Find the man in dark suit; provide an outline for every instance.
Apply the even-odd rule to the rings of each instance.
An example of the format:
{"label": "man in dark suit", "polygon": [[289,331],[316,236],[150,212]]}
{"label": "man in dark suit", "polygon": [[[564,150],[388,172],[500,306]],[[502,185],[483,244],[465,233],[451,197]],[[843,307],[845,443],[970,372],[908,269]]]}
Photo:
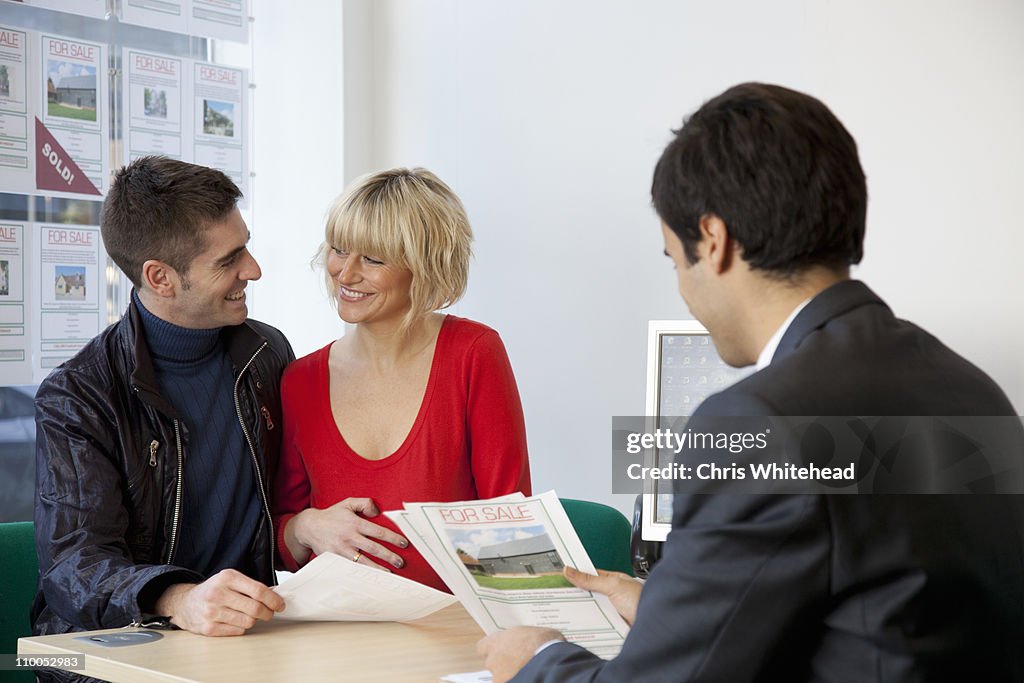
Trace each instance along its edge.
{"label": "man in dark suit", "polygon": [[[568,573],[577,586],[606,593],[633,627],[618,658],[604,662],[549,629],[517,628],[488,637],[479,646],[500,681],[714,681],[886,681],[1024,681],[1024,498],[1008,495],[679,495],[675,498],[672,529],[659,562],[644,586],[622,575]],[[704,402],[693,418],[731,416],[1009,416],[1016,415],[1005,395],[989,377],[917,326],[899,319],[865,284],[849,279],[849,267],[861,261],[867,193],[854,139],[819,100],[784,88],[754,83],[736,86],[703,105],[677,133],[655,168],[652,195],[682,294],[694,316],[709,329],[721,357],[734,366],[757,364],[760,371]],[[1014,447],[1024,449],[1018,421],[1012,428]]]}

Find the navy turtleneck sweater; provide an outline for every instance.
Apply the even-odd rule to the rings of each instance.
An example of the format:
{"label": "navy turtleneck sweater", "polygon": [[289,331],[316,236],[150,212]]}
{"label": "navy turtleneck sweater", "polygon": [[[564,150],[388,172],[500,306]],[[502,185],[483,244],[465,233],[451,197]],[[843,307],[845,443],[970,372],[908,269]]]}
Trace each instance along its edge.
{"label": "navy turtleneck sweater", "polygon": [[[194,570],[208,577],[225,568],[233,568],[252,576],[250,548],[260,523],[262,512],[254,468],[234,406],[234,370],[221,336],[222,329],[188,329],[169,323],[149,312],[133,292],[132,298],[140,313],[160,389],[182,419],[184,463],[182,505],[174,564]],[[166,444],[167,457],[176,457],[174,444]]]}

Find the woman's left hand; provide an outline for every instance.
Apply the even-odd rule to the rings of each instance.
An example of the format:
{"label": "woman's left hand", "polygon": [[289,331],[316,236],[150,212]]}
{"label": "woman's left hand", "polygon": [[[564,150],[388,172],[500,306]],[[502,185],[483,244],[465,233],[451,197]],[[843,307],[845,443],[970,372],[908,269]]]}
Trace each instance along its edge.
{"label": "woman's left hand", "polygon": [[[366,564],[379,566],[368,557],[374,557],[397,568],[404,566],[404,559],[377,541],[403,548],[408,547],[408,542],[403,536],[366,519],[381,514],[371,498],[348,498],[325,509],[308,508],[289,520],[285,530],[285,536],[289,548],[294,558],[300,565],[305,563],[311,551],[317,555],[329,552]],[[302,547],[294,548],[295,543]]]}

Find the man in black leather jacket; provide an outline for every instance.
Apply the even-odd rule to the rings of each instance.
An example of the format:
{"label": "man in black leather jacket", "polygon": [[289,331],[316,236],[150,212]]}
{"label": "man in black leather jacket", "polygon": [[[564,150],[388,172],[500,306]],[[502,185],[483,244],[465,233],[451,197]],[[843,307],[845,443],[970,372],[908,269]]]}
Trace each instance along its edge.
{"label": "man in black leather jacket", "polygon": [[144,157],[120,170],[103,207],[102,230],[107,251],[136,286],[127,313],[41,383],[36,399],[37,443],[36,545],[40,563],[40,584],[31,615],[35,635],[115,627],[153,620],[209,635],[237,635],[283,608],[283,600],[266,586],[273,583],[274,540],[268,498],[280,447],[279,377],[294,355],[285,337],[275,328],[247,319],[244,287],[262,273],[246,247],[249,232],[235,205],[241,191],[220,171],[159,157]]}

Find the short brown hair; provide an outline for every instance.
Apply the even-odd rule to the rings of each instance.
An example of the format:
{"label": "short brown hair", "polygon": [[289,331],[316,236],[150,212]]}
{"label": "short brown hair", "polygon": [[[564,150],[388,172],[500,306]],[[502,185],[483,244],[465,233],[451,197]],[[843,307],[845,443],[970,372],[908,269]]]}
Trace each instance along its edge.
{"label": "short brown hair", "polygon": [[141,286],[142,266],[147,259],[161,260],[184,277],[195,257],[206,248],[204,232],[209,224],[225,218],[234,208],[241,195],[239,188],[221,171],[160,156],[146,156],[138,159],[124,167],[117,173],[103,206],[101,220],[102,235],[106,251],[137,288]]}
{"label": "short brown hair", "polygon": [[[466,289],[471,251],[472,231],[462,203],[451,189],[434,174],[423,168],[397,168],[361,177],[336,199],[329,212],[325,230],[325,241],[317,260],[324,264],[331,248],[335,247],[372,256],[390,264],[411,270],[413,276],[410,294],[412,307],[402,325],[407,330],[417,316],[450,306],[461,298]],[[337,291],[327,274],[328,289],[336,303]]]}

